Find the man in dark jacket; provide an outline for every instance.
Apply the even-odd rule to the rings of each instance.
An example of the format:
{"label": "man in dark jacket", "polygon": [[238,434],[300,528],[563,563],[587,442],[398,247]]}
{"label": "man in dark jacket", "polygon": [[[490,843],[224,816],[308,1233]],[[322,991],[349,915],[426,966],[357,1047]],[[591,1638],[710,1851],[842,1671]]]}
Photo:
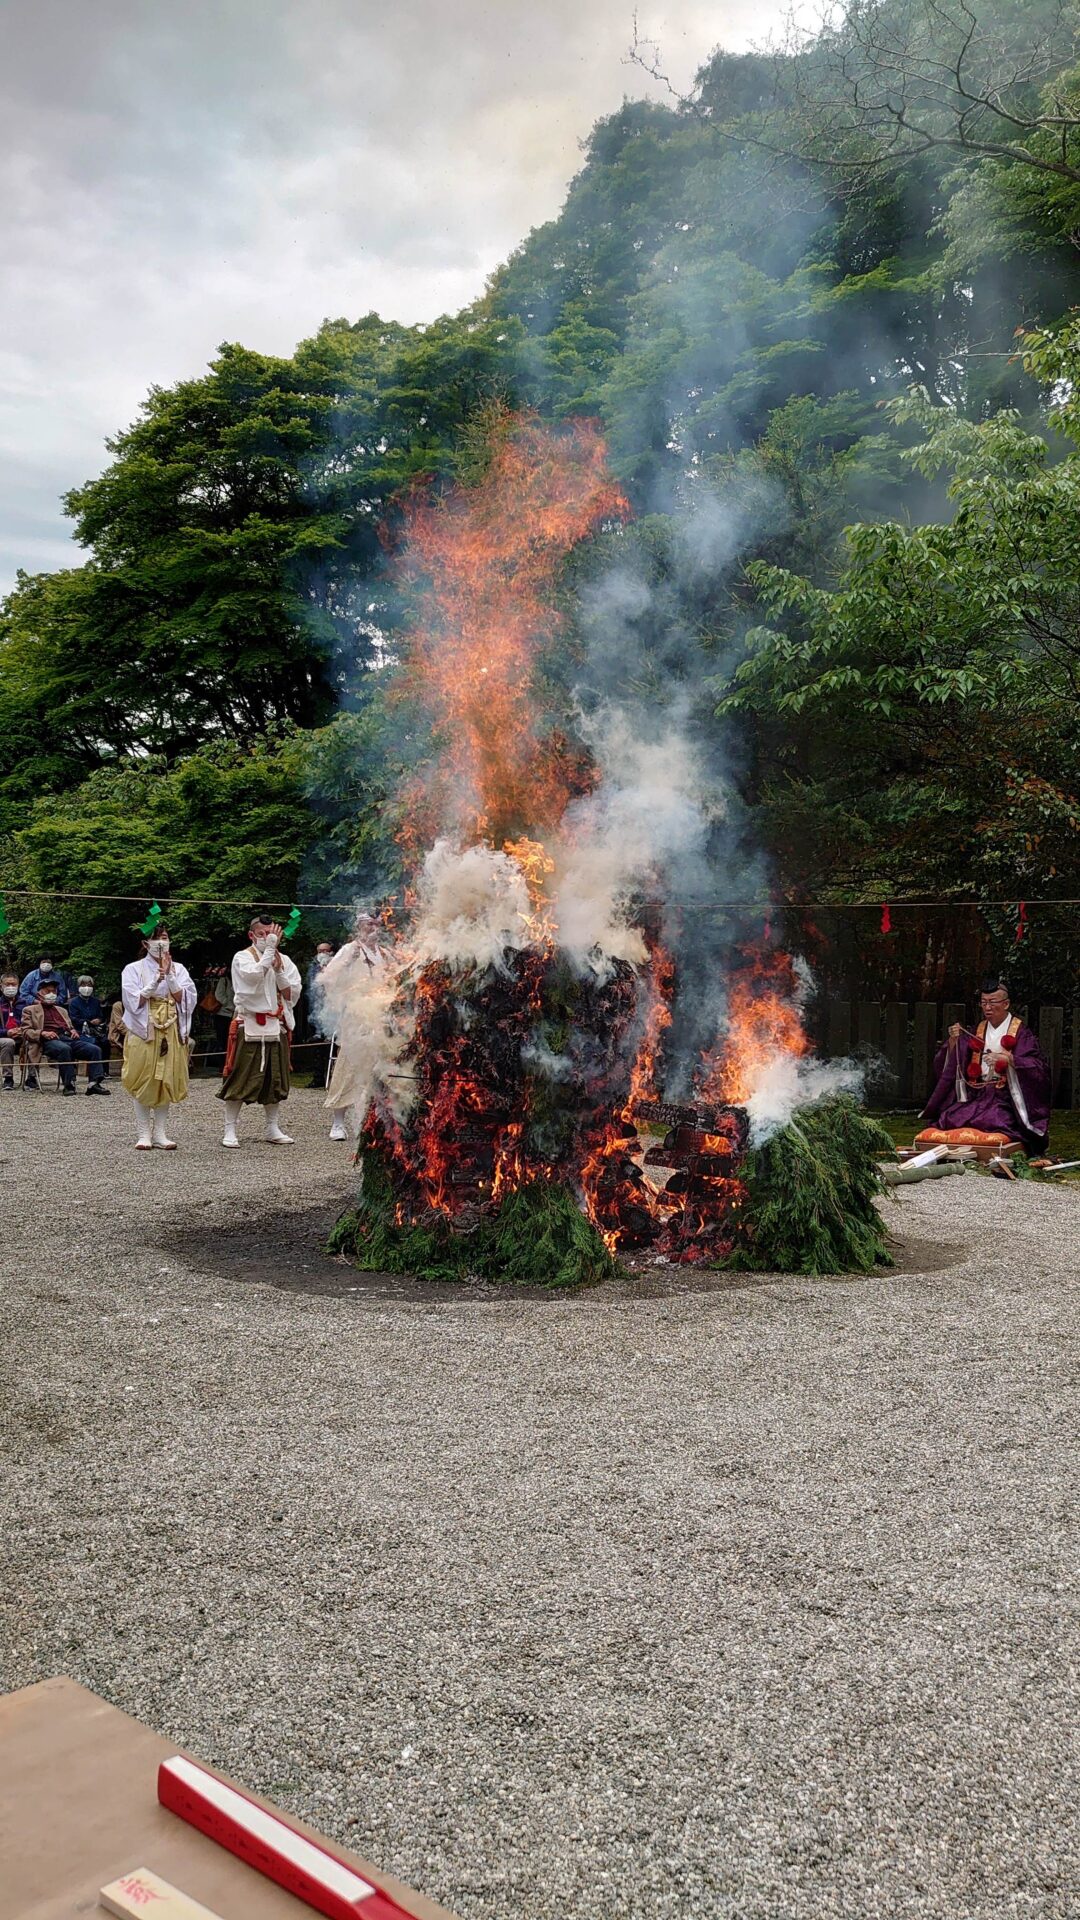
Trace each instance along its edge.
{"label": "man in dark jacket", "polygon": [[39,989],[44,985],[50,985],[55,989],[56,1003],[63,1007],[70,997],[67,984],[62,973],[55,966],[50,953],[46,951],[41,957],[36,967],[30,970],[21,982],[17,1005],[20,1016],[28,1006],[36,1002]]}
{"label": "man in dark jacket", "polygon": [[110,1048],[108,1036],[109,1016],[96,994],[93,977],[83,972],[78,978],[76,993],[72,995],[67,1004],[67,1011],[72,1024],[79,1035],[96,1042],[105,1061],[109,1060]]}

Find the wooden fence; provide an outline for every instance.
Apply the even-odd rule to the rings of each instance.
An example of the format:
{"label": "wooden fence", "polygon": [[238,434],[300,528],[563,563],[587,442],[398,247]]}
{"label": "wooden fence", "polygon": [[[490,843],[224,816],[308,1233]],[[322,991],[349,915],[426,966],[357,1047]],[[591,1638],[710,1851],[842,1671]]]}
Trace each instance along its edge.
{"label": "wooden fence", "polygon": [[[972,1017],[963,1003],[850,1002],[830,999],[820,1008],[815,1042],[824,1058],[853,1057],[866,1060],[871,1069],[867,1090],[871,1105],[919,1108],[930,1093],[932,1057],[953,1021],[972,1026]],[[1080,1108],[1080,1008],[1045,1005],[1033,1009],[1014,1008],[1035,1030],[1051,1066],[1055,1106]]]}

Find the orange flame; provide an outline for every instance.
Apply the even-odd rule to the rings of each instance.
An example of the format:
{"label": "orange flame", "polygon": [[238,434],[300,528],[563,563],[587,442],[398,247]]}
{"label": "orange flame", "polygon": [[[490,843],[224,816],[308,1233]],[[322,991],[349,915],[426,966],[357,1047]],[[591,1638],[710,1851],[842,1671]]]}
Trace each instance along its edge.
{"label": "orange flame", "polygon": [[545,726],[534,683],[538,660],[563,623],[549,602],[567,551],[605,519],[626,517],[628,502],[606,472],[604,443],[596,423],[582,420],[557,433],[528,416],[495,445],[488,470],[477,486],[437,499],[414,497],[405,508],[405,545],[398,574],[417,591],[417,620],[407,644],[404,688],[423,703],[434,727],[436,768],[422,783],[428,804],[405,807],[424,816],[420,825],[405,823],[405,840],[428,841],[439,828],[455,827],[471,838],[490,837],[495,844],[525,832],[535,833],[558,822],[570,798],[592,785],[592,764],[557,732]]}
{"label": "orange flame", "polygon": [[744,1104],[751,1097],[762,1074],[779,1053],[801,1058],[811,1050],[795,997],[797,983],[789,956],[780,953],[756,960],[752,969],[731,978],[724,1030],[715,1047],[704,1056],[696,1094],[702,1102]]}
{"label": "orange flame", "polygon": [[631,1121],[640,1102],[655,1096],[657,1089],[656,1073],[663,1036],[672,1022],[672,1005],[675,983],[675,966],[672,957],[662,945],[658,944],[651,950],[645,1024],[631,1072],[629,1092],[620,1117],[625,1121]]}

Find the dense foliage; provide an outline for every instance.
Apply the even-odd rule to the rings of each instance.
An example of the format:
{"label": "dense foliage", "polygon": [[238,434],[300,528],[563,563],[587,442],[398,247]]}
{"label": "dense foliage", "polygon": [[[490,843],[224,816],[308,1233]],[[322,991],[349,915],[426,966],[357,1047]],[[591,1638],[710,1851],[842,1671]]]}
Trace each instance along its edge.
{"label": "dense foliage", "polygon": [[891,1265],[887,1228],[875,1201],[884,1189],[878,1162],[892,1153],[892,1140],[880,1124],[859,1111],[851,1098],[840,1095],[804,1109],[750,1153],[743,1177],[748,1195],[740,1215],[736,1248],[722,1265],[741,1270],[814,1274],[864,1273]]}
{"label": "dense foliage", "polygon": [[[12,954],[49,935],[74,958],[112,955],[137,915],[121,907],[25,907],[13,889],[338,898],[387,878],[393,859],[384,801],[412,744],[384,719],[400,609],[385,568],[405,490],[475,473],[493,417],[505,406],[600,417],[637,522],[603,534],[573,562],[577,612],[554,670],[566,692],[619,671],[647,702],[681,679],[696,688],[706,730],[791,897],[1005,897],[1079,893],[1076,856],[1077,407],[1078,86],[1069,17],[1037,0],[1005,0],[979,18],[950,81],[937,81],[967,17],[925,0],[859,0],[824,33],[771,57],[715,55],[689,102],[631,102],[595,128],[560,216],[529,235],[470,309],[423,329],[367,318],[330,321],[286,359],[227,344],[204,376],[150,394],[138,419],[112,442],[107,470],[67,498],[86,565],[21,579],[0,614],[0,886],[7,884]],[[633,612],[597,637],[598,586],[616,568]],[[878,79],[899,72],[919,139],[898,135]],[[199,909],[182,926],[195,945],[224,937],[218,918]]]}
{"label": "dense foliage", "polygon": [[329,1251],[346,1254],[361,1270],[405,1274],[424,1281],[485,1280],[511,1286],[532,1286],[552,1290],[597,1283],[619,1274],[618,1264],[568,1188],[541,1180],[509,1192],[493,1215],[482,1215],[469,1233],[458,1231],[448,1216],[433,1215],[430,1224],[400,1223],[398,1200],[378,1152],[366,1150],[362,1153],[363,1183],[358,1205],[338,1218],[328,1243]]}

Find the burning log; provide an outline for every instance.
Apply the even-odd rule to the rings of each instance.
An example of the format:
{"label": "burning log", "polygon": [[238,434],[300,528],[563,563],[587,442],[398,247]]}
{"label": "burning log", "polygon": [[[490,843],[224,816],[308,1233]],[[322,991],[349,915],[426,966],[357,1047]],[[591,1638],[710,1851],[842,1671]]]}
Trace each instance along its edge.
{"label": "burning log", "polygon": [[618,1274],[618,1264],[598,1231],[584,1215],[573,1192],[554,1182],[534,1179],[507,1192],[498,1204],[464,1205],[453,1214],[432,1207],[414,1220],[403,1214],[387,1154],[367,1145],[361,1151],[363,1178],[359,1205],[338,1220],[328,1244],[331,1252],[345,1252],[362,1270],[406,1274],[423,1280],[459,1282],[471,1278],[502,1283],[559,1289],[595,1283]]}

